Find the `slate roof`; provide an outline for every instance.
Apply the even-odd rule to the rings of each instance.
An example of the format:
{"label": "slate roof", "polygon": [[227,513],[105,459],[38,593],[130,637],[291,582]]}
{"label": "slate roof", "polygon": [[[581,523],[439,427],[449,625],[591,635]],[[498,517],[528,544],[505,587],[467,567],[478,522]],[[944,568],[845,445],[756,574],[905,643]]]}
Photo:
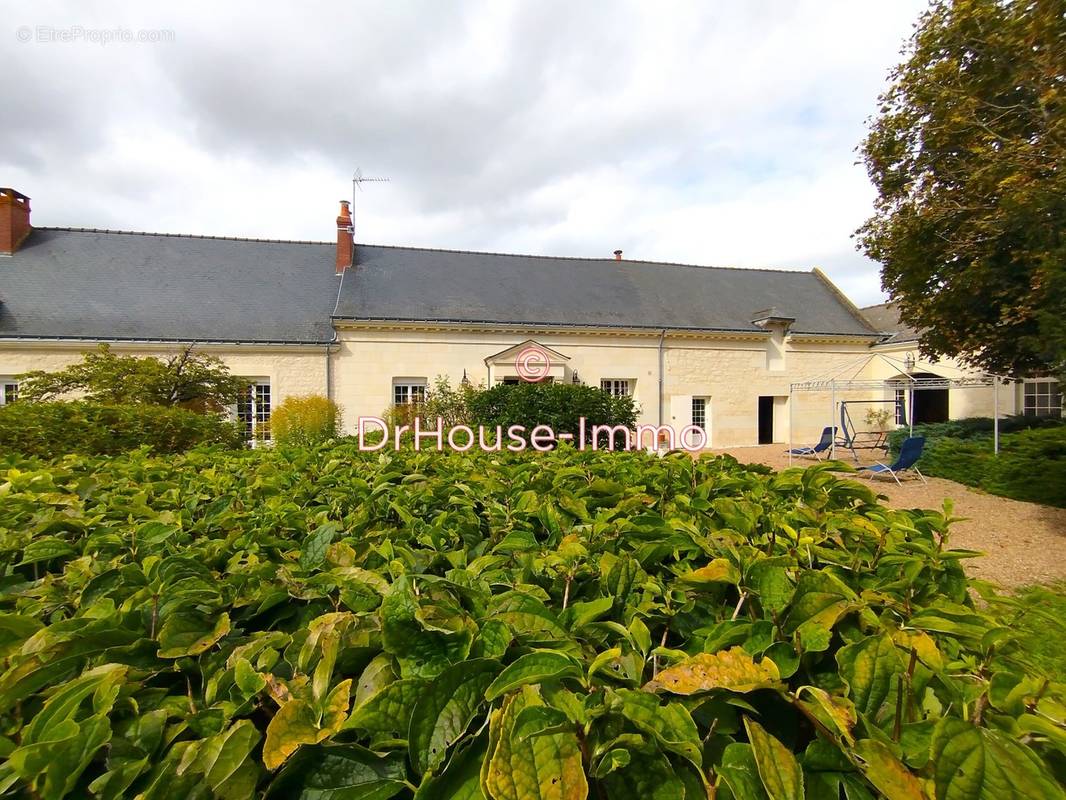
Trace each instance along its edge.
{"label": "slate roof", "polygon": [[11,258],[0,258],[0,338],[273,343],[325,343],[333,338],[333,320],[488,323],[534,326],[675,329],[751,332],[763,330],[752,322],[760,308],[795,320],[791,330],[799,333],[877,337],[864,318],[819,272],[741,269],[608,259],[559,258],[357,244],[356,263],[341,280],[335,276],[335,244],[37,227]]}
{"label": "slate roof", "polygon": [[918,341],[920,337],[918,332],[900,321],[896,307],[890,302],[861,308],[862,313],[872,328],[883,334],[883,338],[878,344],[892,344]]}
{"label": "slate roof", "polygon": [[0,258],[0,337],[77,339],[302,343],[328,342],[333,336],[330,314],[335,304],[339,280],[335,275],[335,245],[331,243],[296,243],[73,229],[36,228],[11,258]]}
{"label": "slate roof", "polygon": [[627,260],[544,257],[368,245],[356,245],[356,266],[347,273],[334,317],[341,320],[513,323],[525,325],[684,329],[754,332],[762,330],[751,322],[758,309],[774,308],[776,313],[795,318],[792,333],[876,336],[859,312],[817,272],[724,268]]}

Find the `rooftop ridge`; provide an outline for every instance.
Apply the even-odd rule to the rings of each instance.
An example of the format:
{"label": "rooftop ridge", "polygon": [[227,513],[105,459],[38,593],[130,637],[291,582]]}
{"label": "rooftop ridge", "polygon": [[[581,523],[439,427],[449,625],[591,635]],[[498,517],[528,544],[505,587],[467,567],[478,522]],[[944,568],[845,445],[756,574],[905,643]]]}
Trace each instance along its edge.
{"label": "rooftop ridge", "polygon": [[[300,244],[334,246],[335,242],[314,240],[284,239],[143,231],[65,226],[35,226],[35,230],[141,236],[263,243]],[[357,246],[397,250],[411,250],[421,252],[432,252],[562,261],[601,262],[618,263],[614,257],[599,257],[511,253],[495,251],[452,248],[440,248],[406,245],[381,244],[366,242],[356,242]],[[623,259],[622,263],[640,264],[698,269],[749,272],[761,272],[793,274],[810,274],[814,270],[764,267],[748,267],[713,265],[639,259]]]}
{"label": "rooftop ridge", "polygon": [[748,267],[705,265],[680,262],[656,261],[640,259],[625,259],[619,260],[614,257],[563,256],[486,251],[451,248],[438,248],[402,245],[377,244],[366,242],[358,242],[356,246],[373,247],[397,250],[413,250],[423,252],[434,252],[536,259],[574,261],[643,264],[659,266],[673,266],[700,269],[708,269],[753,272],[765,272],[799,274],[811,274],[812,270],[762,267]]}
{"label": "rooftop ridge", "polygon": [[34,230],[71,232],[80,233],[96,233],[138,236],[150,236],[170,238],[177,238],[267,243],[326,245],[333,246],[335,242],[308,240],[282,239],[274,239],[250,237],[228,236],[140,231],[59,226],[35,226]]}

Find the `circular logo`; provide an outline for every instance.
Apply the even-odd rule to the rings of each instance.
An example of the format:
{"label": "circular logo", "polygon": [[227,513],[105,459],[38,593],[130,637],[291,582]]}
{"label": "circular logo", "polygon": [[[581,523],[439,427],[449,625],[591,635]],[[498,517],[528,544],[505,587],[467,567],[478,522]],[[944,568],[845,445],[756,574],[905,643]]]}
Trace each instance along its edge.
{"label": "circular logo", "polygon": [[16,37],[19,42],[25,43],[30,41],[33,36],[33,30],[28,26],[20,26],[16,33]]}
{"label": "circular logo", "polygon": [[550,356],[544,348],[536,345],[530,345],[519,352],[515,360],[515,366],[518,376],[526,382],[539,382],[548,376],[550,368]]}

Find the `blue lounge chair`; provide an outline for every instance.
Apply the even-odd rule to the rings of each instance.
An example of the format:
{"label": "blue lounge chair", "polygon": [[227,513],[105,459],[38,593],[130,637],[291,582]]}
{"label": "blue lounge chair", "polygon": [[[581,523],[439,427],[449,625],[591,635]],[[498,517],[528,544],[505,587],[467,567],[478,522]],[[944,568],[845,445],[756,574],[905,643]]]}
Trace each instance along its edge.
{"label": "blue lounge chair", "polygon": [[892,477],[900,486],[899,474],[908,471],[913,471],[925,484],[927,481],[917,468],[916,464],[923,452],[926,437],[909,437],[902,443],[898,458],[891,466],[879,463],[870,466],[860,467],[860,471],[865,471],[870,478],[887,475]]}
{"label": "blue lounge chair", "polygon": [[796,448],[786,451],[786,455],[799,456],[813,456],[819,460],[823,457],[821,454],[830,448],[836,435],[836,427],[825,427],[822,432],[821,437],[818,443],[812,447],[804,447]]}

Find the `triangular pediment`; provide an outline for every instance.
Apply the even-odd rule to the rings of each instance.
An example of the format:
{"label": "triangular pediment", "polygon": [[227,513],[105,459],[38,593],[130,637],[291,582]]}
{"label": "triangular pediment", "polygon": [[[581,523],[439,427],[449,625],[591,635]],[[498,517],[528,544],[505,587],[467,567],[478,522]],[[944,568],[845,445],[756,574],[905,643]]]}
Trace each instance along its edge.
{"label": "triangular pediment", "polygon": [[569,357],[532,339],[528,339],[520,343],[485,358],[485,364],[492,364],[513,363],[520,353],[530,348],[537,348],[547,354],[551,365],[564,364],[569,361]]}

